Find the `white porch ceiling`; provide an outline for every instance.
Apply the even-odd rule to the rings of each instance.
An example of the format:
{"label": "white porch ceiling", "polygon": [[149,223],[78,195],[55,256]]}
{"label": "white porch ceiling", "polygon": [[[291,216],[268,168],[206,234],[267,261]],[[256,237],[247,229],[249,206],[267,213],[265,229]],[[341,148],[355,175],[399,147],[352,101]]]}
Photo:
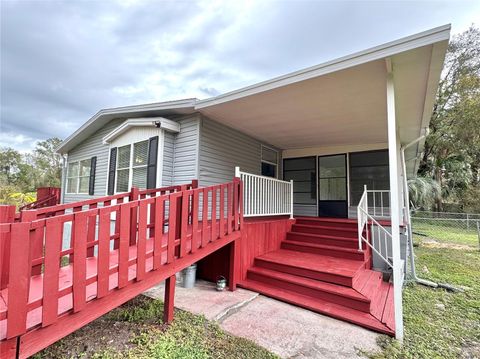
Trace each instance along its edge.
{"label": "white porch ceiling", "polygon": [[[391,60],[395,85],[395,96],[398,133],[401,144],[406,144],[420,136],[428,125],[448,43],[450,27],[444,26],[362,52],[213,98],[197,102],[195,109],[213,119],[282,149],[387,143],[386,94],[387,58]],[[409,149],[406,155],[407,159],[418,157],[423,148],[423,141]],[[418,161],[411,161],[408,166],[411,173],[415,171]]]}

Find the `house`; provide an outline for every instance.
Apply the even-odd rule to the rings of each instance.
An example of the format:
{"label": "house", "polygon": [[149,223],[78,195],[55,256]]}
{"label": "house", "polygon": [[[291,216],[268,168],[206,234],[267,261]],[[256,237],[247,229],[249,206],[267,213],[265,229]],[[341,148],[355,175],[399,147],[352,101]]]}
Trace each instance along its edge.
{"label": "house", "polygon": [[[409,228],[408,193],[405,189],[407,177],[415,176],[431,114],[449,40],[450,26],[446,25],[283,76],[205,100],[189,99],[101,110],[64,141],[57,150],[65,159],[62,184],[62,205],[53,209],[50,215],[60,215],[58,222],[72,221],[75,237],[71,250],[62,253],[73,256],[84,231],[92,235],[90,246],[99,245],[99,262],[106,263],[111,240],[115,241],[113,263],[136,261],[137,281],[130,284],[139,290],[155,280],[167,279],[168,293],[173,294],[172,273],[197,260],[201,276],[212,279],[219,274],[229,274],[231,289],[238,285],[281,300],[401,338],[403,334],[402,289],[406,268]],[[128,269],[118,264],[118,281],[109,282],[120,290],[108,291],[108,266],[101,281],[98,273],[98,296],[121,295]],[[47,217],[43,208],[29,217],[48,219],[36,223],[35,230],[45,225],[61,225]],[[93,301],[86,305],[83,293],[74,312],[112,302]],[[35,266],[55,256],[55,248],[46,250],[44,259],[41,244]],[[23,324],[8,331],[7,339],[26,332]],[[42,323],[46,328],[57,319],[56,307]],[[165,229],[166,218],[155,216],[168,207],[168,235]],[[127,256],[128,245],[136,247],[137,260]],[[110,237],[106,222],[115,217],[114,233]],[[45,229],[57,242],[62,230]],[[383,280],[382,272],[391,269],[392,281]],[[168,191],[159,187],[177,186],[174,194],[164,195]],[[170,247],[165,261],[156,252]],[[123,242],[131,230],[139,234]],[[103,209],[93,199],[103,200]],[[166,265],[164,275],[156,271]],[[201,245],[196,246],[197,236],[201,236]],[[169,267],[177,259],[178,265]]]}
{"label": "house", "polygon": [[[372,231],[379,234],[372,258],[374,267],[393,265],[397,283],[405,271],[407,224],[404,208],[408,205],[403,185],[405,178],[415,176],[430,118],[447,47],[450,29],[449,24],[344,57],[205,100],[189,99],[101,110],[62,143],[58,150],[66,159],[63,175],[62,199],[64,203],[129,191],[131,187],[148,188],[182,184],[197,178],[200,188],[229,181],[235,173],[244,181],[244,217],[254,217],[291,214],[305,223],[305,227],[294,228],[313,235],[334,235],[324,227],[350,228],[358,232],[366,222],[375,220]],[[401,285],[395,287],[396,331],[401,338]],[[307,252],[300,242],[317,242],[295,232],[289,236],[296,239],[285,248]],[[279,188],[281,181],[293,181],[293,188]],[[332,222],[313,222],[312,218],[338,218]],[[283,202],[275,206],[275,198],[283,198]],[[336,235],[348,237],[348,232],[340,232]],[[268,181],[266,177],[281,180],[276,182]],[[275,283],[271,276],[267,282]]]}

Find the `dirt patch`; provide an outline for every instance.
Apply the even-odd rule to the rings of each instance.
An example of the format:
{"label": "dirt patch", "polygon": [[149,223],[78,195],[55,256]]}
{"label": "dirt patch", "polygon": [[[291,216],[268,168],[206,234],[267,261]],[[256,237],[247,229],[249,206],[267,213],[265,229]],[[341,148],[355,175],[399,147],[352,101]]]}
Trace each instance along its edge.
{"label": "dirt patch", "polygon": [[131,348],[135,345],[130,341],[147,328],[157,327],[159,329],[163,330],[164,326],[161,322],[161,318],[146,320],[139,322],[124,321],[120,319],[121,312],[144,302],[145,298],[142,295],[128,302],[122,306],[92,322],[86,326],[64,338],[60,341],[47,348],[34,356],[34,358],[90,358],[104,352],[122,352]]}
{"label": "dirt patch", "polygon": [[465,250],[470,250],[468,251],[476,250],[476,248],[468,245],[459,244],[448,242],[441,242],[436,240],[432,238],[422,238],[421,244],[425,247],[430,248],[444,248],[448,249]]}
{"label": "dirt patch", "polygon": [[467,343],[469,344],[463,346],[462,349],[461,358],[464,359],[473,359],[480,358],[480,343],[476,342],[478,343]]}

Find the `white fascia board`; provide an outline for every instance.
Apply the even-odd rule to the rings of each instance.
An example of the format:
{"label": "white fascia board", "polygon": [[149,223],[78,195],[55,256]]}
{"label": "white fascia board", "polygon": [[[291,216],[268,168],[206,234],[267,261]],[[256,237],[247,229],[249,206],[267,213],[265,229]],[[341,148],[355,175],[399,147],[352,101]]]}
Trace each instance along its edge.
{"label": "white fascia board", "polygon": [[57,153],[63,153],[68,152],[64,150],[70,142],[72,140],[78,136],[90,126],[102,117],[108,115],[122,115],[142,111],[174,110],[185,108],[193,108],[197,100],[196,98],[189,98],[180,100],[138,105],[120,107],[100,110],[72,134],[68,137],[55,149]]}
{"label": "white fascia board", "polygon": [[280,87],[349,68],[380,59],[384,58],[420,47],[448,40],[450,36],[451,24],[446,25],[435,28],[378,46],[314,66],[285,75],[234,91],[209,99],[197,101],[195,105],[195,109],[200,110],[200,109],[239,99],[244,97],[271,90]]}
{"label": "white fascia board", "polygon": [[108,134],[102,139],[103,144],[108,144],[113,140],[133,127],[156,127],[170,132],[179,133],[180,131],[180,124],[174,121],[169,120],[161,117],[151,117],[153,118],[148,118],[128,119]]}

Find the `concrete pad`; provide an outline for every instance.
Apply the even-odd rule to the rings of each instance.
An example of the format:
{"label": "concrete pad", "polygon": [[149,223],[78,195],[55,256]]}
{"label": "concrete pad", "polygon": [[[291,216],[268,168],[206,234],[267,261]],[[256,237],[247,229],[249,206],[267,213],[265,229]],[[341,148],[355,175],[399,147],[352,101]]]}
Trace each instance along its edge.
{"label": "concrete pad", "polygon": [[[207,319],[214,320],[218,320],[232,311],[257,297],[258,293],[239,288],[234,292],[230,292],[228,288],[221,292],[216,291],[214,283],[200,280],[197,280],[194,288],[187,289],[177,285],[175,291],[175,297],[174,301],[175,307],[195,314],[203,314]],[[152,298],[164,300],[164,283],[161,284],[148,290],[144,294]]]}
{"label": "concrete pad", "polygon": [[360,357],[357,350],[375,351],[379,350],[376,340],[379,334],[373,332],[355,325],[344,322],[269,298],[260,296],[226,318],[221,323],[221,327],[232,334],[250,339],[273,352],[284,358],[353,358]]}
{"label": "concrete pad", "polygon": [[[330,358],[334,359],[343,358],[359,358],[359,350],[368,351],[376,351],[380,349],[376,343],[379,334],[349,323],[338,320],[312,312],[308,310],[275,300],[241,288],[234,292],[217,292],[213,283],[198,280],[194,289],[187,289],[177,286],[175,296],[175,307],[196,314],[203,314],[208,319],[218,321],[221,327],[228,332],[236,336],[247,338],[251,340],[284,358]],[[144,294],[153,298],[163,299],[164,288],[162,284],[149,290]]]}

